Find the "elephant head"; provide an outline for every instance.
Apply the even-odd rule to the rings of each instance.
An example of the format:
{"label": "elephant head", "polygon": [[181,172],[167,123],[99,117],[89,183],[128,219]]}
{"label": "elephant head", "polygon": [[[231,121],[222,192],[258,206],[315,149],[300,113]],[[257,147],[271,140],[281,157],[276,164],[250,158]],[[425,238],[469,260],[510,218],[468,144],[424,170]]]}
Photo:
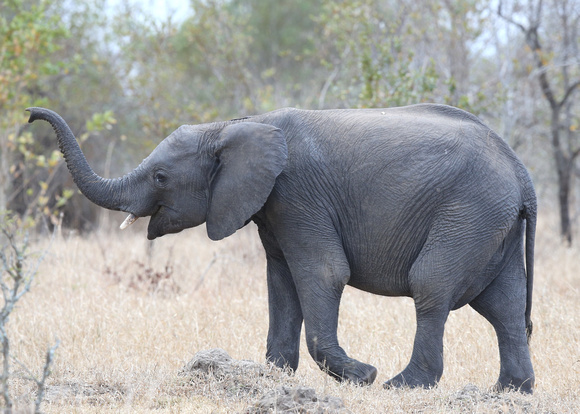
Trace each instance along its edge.
{"label": "elephant head", "polygon": [[151,216],[147,236],[151,240],[164,235],[206,223],[208,235],[212,240],[219,240],[232,234],[246,223],[264,204],[273,188],[276,178],[286,165],[287,149],[285,138],[280,130],[270,125],[246,121],[235,121],[194,126],[186,125],[180,127],[161,142],[158,146],[136,169],[122,177],[114,179],[106,179],[97,175],[88,164],[72,132],[64,120],[55,112],[42,108],[29,108],[30,116],[29,123],[39,119],[49,122],[56,133],[59,145],[74,181],[82,193],[94,203],[108,209],[128,212],[129,216],[121,227],[125,227],[140,217]]}

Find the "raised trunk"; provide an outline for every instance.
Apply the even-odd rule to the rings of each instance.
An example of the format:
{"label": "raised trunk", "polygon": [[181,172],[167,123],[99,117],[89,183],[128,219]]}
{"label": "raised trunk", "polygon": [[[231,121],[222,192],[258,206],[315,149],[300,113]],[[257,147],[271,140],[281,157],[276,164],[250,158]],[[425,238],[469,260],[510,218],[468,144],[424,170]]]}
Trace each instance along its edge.
{"label": "raised trunk", "polygon": [[127,191],[129,183],[132,179],[131,174],[115,179],[105,179],[97,175],[88,164],[86,159],[80,148],[76,139],[66,122],[56,112],[43,108],[28,108],[30,115],[29,124],[38,119],[44,120],[50,123],[56,133],[60,149],[63,154],[65,161],[75,183],[83,194],[92,202],[102,207],[113,210],[118,210],[131,212],[130,203],[131,198]]}

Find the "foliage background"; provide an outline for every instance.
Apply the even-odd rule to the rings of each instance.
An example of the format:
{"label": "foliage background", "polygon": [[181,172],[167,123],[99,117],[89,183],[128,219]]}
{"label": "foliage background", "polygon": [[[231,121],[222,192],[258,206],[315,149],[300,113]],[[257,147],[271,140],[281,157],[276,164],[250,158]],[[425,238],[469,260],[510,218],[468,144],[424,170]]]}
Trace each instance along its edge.
{"label": "foliage background", "polygon": [[[51,129],[45,125],[26,126],[25,106],[44,105],[60,113],[83,142],[83,150],[98,174],[116,177],[134,168],[164,137],[181,124],[207,122],[249,115],[286,106],[306,108],[378,107],[427,102],[446,103],[464,108],[481,117],[513,146],[533,174],[543,208],[555,209],[558,202],[558,185],[553,143],[550,138],[551,112],[538,82],[539,74],[546,73],[557,97],[561,98],[567,85],[580,78],[578,45],[580,9],[578,0],[485,2],[480,0],[360,0],[279,2],[272,0],[190,0],[180,13],[161,18],[149,4],[131,0],[7,0],[0,5],[0,133],[2,153],[0,176],[0,208],[45,219],[63,210],[66,225],[80,230],[95,229],[104,215],[77,193],[60,159]],[[580,149],[578,91],[573,90],[558,128],[566,131],[562,145],[569,155]],[[528,27],[541,16],[538,33],[542,47],[542,67],[538,69],[524,32],[513,23]],[[573,226],[577,228],[580,198],[575,196],[580,168],[572,158],[569,202]],[[503,19],[497,14],[501,3]]]}

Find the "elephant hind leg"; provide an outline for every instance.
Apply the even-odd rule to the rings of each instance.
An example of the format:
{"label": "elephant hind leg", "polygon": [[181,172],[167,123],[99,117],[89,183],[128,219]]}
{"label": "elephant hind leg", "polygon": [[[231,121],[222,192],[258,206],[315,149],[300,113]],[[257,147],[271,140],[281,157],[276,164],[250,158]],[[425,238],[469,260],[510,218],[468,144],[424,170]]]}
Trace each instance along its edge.
{"label": "elephant hind leg", "polygon": [[[444,327],[450,311],[461,306],[477,295],[492,278],[491,273],[486,280],[475,277],[483,272],[501,243],[500,237],[494,237],[484,222],[466,222],[466,215],[448,216],[439,223],[435,223],[431,233],[409,272],[409,283],[416,310],[417,328],[412,355],[409,363],[403,371],[386,383],[384,387],[399,386],[424,387],[428,388],[436,385],[443,373],[443,343]],[[482,234],[489,234],[488,239],[482,239]],[[454,229],[464,229],[455,233]]]}
{"label": "elephant hind leg", "polygon": [[406,386],[413,388],[418,387],[427,388],[431,388],[436,386],[442,375],[443,371],[443,338],[444,326],[449,311],[443,309],[439,311],[433,310],[427,312],[417,308],[417,328],[411,360],[405,369],[400,373],[385,383],[383,388],[402,387]]}
{"label": "elephant hind leg", "polygon": [[446,257],[445,249],[450,247],[441,245],[427,251],[418,258],[413,265],[409,275],[415,307],[417,324],[412,355],[408,364],[404,370],[384,384],[384,388],[399,387],[404,386],[430,388],[436,386],[443,373],[443,344],[444,326],[450,311],[453,292],[448,287],[448,283],[442,282],[455,272],[451,265],[437,259],[441,257]]}
{"label": "elephant hind leg", "polygon": [[531,361],[527,339],[525,315],[526,307],[526,275],[523,262],[522,249],[516,247],[511,255],[507,257],[498,275],[489,286],[484,289],[482,293],[470,302],[471,306],[491,323],[495,330],[497,336],[500,356],[500,374],[495,388],[499,390],[515,389],[527,393],[532,393],[534,385],[534,373]]}

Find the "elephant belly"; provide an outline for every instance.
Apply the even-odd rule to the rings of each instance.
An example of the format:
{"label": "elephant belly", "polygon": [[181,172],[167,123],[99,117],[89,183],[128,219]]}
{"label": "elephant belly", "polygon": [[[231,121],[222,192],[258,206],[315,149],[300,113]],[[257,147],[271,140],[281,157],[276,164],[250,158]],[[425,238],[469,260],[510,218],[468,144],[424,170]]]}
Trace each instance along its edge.
{"label": "elephant belly", "polygon": [[386,296],[411,296],[408,278],[409,269],[412,264],[406,259],[391,255],[386,255],[375,254],[371,255],[360,255],[357,257],[349,259],[351,274],[348,283],[352,287],[375,294]]}
{"label": "elephant belly", "polygon": [[[375,211],[373,216],[365,215],[352,220],[358,225],[347,229],[343,226],[341,235],[342,245],[349,263],[351,273],[348,284],[359,289],[384,296],[411,296],[409,281],[409,273],[413,264],[422,250],[429,235],[430,221],[416,220],[412,217],[404,217],[411,222],[418,222],[423,225],[410,226],[402,220],[393,220],[390,215],[402,217],[404,213],[394,208],[387,208],[388,213],[381,211]],[[429,215],[424,210],[422,214]]]}

